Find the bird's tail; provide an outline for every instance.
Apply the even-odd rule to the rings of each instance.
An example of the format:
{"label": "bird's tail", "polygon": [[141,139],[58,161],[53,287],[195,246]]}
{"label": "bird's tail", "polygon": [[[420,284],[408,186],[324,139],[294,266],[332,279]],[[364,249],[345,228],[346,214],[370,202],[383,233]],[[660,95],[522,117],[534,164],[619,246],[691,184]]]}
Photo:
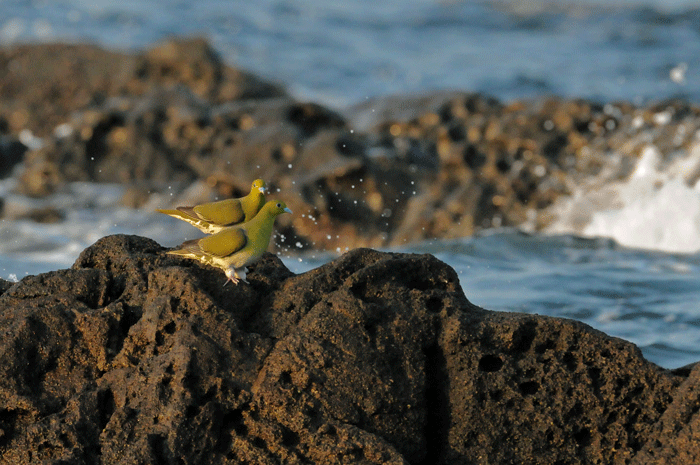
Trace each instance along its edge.
{"label": "bird's tail", "polygon": [[192,257],[194,255],[200,255],[201,251],[197,244],[198,239],[193,239],[184,242],[176,249],[168,251],[167,250],[167,254]]}
{"label": "bird's tail", "polygon": [[176,209],[155,209],[159,212],[184,221],[208,234],[215,232],[212,228],[211,224],[204,220],[195,216],[192,207],[179,207]]}
{"label": "bird's tail", "polygon": [[191,222],[195,219],[189,214],[178,209],[156,209],[156,211],[185,221]]}

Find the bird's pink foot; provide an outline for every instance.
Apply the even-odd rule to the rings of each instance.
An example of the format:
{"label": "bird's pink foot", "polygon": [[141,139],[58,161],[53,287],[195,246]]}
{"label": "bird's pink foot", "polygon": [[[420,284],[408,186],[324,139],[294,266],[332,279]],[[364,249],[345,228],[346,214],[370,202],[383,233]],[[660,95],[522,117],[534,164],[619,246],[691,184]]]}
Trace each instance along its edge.
{"label": "bird's pink foot", "polygon": [[247,284],[249,284],[247,280],[245,278],[245,272],[243,273],[243,277],[239,276],[237,272],[234,270],[228,269],[225,273],[227,277],[227,279],[224,285],[224,286],[229,283],[227,282],[231,282],[236,285],[237,285],[239,281],[241,281]]}

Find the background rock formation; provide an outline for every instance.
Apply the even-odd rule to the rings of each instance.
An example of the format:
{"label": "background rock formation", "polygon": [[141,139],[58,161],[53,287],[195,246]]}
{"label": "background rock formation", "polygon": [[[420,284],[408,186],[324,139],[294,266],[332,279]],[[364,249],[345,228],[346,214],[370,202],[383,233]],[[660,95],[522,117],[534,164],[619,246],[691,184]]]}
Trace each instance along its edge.
{"label": "background rock formation", "polygon": [[[700,123],[700,109],[680,102],[663,102],[645,109],[622,103],[602,105],[594,102],[552,99],[530,102],[503,103],[484,95],[455,92],[368,102],[340,113],[310,102],[300,102],[287,95],[281,87],[224,64],[218,54],[203,39],[173,39],[131,56],[86,45],[41,44],[0,49],[0,173],[8,177],[17,166],[18,191],[37,198],[59,192],[71,181],[111,182],[129,186],[122,203],[140,208],[154,195],[163,194],[162,202],[198,203],[219,197],[242,196],[253,178],[264,177],[274,192],[280,188],[296,217],[280,219],[283,247],[329,250],[398,245],[426,239],[463,237],[493,226],[522,226],[536,231],[551,223],[554,202],[600,175],[609,180],[628,176],[646,145],[654,144],[662,155],[661,163],[670,163],[675,153],[692,149]],[[64,212],[38,212],[23,215],[46,222],[62,218]],[[698,179],[698,170],[693,168],[684,182],[692,186]]]}

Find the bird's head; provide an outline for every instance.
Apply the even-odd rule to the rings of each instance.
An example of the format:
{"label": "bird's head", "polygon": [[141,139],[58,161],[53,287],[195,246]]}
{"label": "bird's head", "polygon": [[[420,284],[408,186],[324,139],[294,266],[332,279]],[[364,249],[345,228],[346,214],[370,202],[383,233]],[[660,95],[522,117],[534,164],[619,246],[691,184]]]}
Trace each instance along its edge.
{"label": "bird's head", "polygon": [[277,200],[271,200],[266,203],[263,208],[271,216],[275,217],[283,213],[292,213],[291,209],[289,209],[283,201]]}
{"label": "bird's head", "polygon": [[265,181],[261,179],[256,179],[253,183],[251,188],[251,192],[252,191],[258,190],[260,193],[265,194],[267,190],[267,187]]}

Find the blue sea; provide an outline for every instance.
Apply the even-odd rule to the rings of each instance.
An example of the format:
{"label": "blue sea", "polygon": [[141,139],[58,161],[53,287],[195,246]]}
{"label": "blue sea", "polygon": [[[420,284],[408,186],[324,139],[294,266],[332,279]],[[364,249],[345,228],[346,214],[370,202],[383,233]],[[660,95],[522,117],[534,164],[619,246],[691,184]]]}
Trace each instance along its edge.
{"label": "blue sea", "polygon": [[[554,95],[569,98],[585,98],[607,103],[625,99],[641,106],[677,97],[700,105],[700,7],[693,0],[564,1],[350,0],[345,2],[272,0],[244,1],[202,0],[107,1],[103,0],[3,0],[0,4],[0,45],[45,42],[88,42],[123,51],[139,50],[172,35],[205,36],[228,63],[284,85],[297,99],[313,101],[351,115],[354,107],[392,96],[407,96],[442,90],[480,91],[506,101]],[[394,250],[434,254],[457,270],[466,296],[484,308],[575,318],[638,345],[650,360],[670,369],[700,360],[700,188],[685,181],[675,168],[661,164],[651,145],[630,180],[605,186],[615,202],[584,203],[585,193],[560,206],[561,218],[543,233],[495,229],[473,238],[429,241]],[[14,178],[0,180],[0,194],[8,207],[18,210],[49,206],[67,211],[66,220],[53,224],[3,220],[0,227],[0,277],[11,279],[70,266],[84,248],[108,233],[132,233],[150,237],[169,247],[193,235],[191,227],[152,212],[170,201],[156,197],[141,211],[118,206],[124,186],[77,183],[47,199],[27,199],[13,192]],[[300,253],[291,249],[280,254],[293,271],[302,272],[334,258],[335,252]],[[674,155],[689,166],[700,166],[700,148]],[[574,221],[571,214],[583,212],[586,222]]]}

